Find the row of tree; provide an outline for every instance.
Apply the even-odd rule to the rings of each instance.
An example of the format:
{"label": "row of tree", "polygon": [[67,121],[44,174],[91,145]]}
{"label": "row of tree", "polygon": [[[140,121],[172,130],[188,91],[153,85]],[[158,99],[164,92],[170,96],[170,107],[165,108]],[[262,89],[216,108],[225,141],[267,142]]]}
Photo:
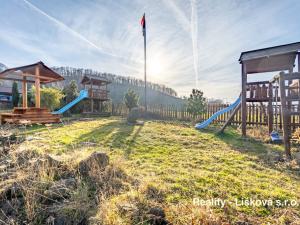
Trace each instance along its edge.
{"label": "row of tree", "polygon": [[[114,84],[121,84],[125,85],[127,84],[131,86],[142,87],[144,87],[145,84],[143,80],[134,78],[135,77],[129,77],[121,76],[109,73],[104,73],[96,71],[89,69],[76,68],[68,67],[53,67],[54,70],[66,78],[70,77],[72,79],[78,80],[78,77],[83,77],[84,75],[100,77],[112,82]],[[151,83],[153,82],[147,82],[147,88],[153,90],[158,91],[164,94],[172,96],[177,97],[177,92],[173,89],[161,84]]]}
{"label": "row of tree", "polygon": [[[77,83],[73,80],[61,90],[57,88],[51,87],[43,87],[40,89],[41,93],[41,103],[42,107],[50,108],[50,110],[54,110],[74,100],[79,94]],[[204,96],[202,91],[195,89],[193,89],[187,101],[187,111],[196,117],[199,114],[204,112],[206,108],[206,99]],[[128,89],[123,98],[123,101],[130,111],[134,108],[139,106],[139,101],[140,97],[133,89]],[[12,88],[12,102],[14,107],[17,107],[22,101],[22,97],[18,92],[18,84],[14,81]],[[28,97],[27,101],[29,106],[34,106],[35,98],[35,87],[31,86],[27,96]],[[77,104],[75,107],[71,108],[70,113],[80,113],[83,108],[82,104]]]}

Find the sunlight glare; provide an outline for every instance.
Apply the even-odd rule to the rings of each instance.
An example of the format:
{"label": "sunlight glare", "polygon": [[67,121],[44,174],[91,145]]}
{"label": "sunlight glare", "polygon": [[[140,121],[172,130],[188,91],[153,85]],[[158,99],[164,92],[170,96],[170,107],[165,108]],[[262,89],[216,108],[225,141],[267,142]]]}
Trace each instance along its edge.
{"label": "sunlight glare", "polygon": [[152,78],[158,79],[166,72],[164,66],[164,60],[160,57],[154,57],[151,59],[149,59],[148,67],[149,75],[153,77]]}

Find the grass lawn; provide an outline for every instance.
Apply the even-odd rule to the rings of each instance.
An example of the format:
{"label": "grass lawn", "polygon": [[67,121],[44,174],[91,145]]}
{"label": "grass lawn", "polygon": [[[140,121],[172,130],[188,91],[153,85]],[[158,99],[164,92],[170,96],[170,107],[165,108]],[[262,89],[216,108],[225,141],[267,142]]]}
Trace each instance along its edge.
{"label": "grass lawn", "polygon": [[[282,161],[283,150],[281,146],[275,146],[258,141],[251,138],[243,139],[237,131],[231,128],[223,135],[217,135],[215,129],[199,132],[189,125],[181,123],[172,123],[153,121],[148,121],[143,125],[129,125],[122,119],[113,117],[105,119],[96,119],[89,121],[78,121],[60,126],[54,126],[48,129],[44,127],[34,127],[27,130],[28,141],[23,144],[36,151],[50,153],[67,161],[76,161],[93,151],[103,151],[109,155],[113,163],[118,163],[128,174],[136,179],[140,183],[129,192],[107,199],[106,207],[111,207],[107,215],[107,220],[116,221],[123,221],[118,224],[126,224],[127,219],[118,214],[113,205],[131,195],[137,195],[141,187],[152,187],[156,190],[154,200],[164,207],[168,220],[176,224],[193,224],[205,217],[209,220],[233,222],[248,221],[254,224],[268,223],[273,224],[286,224],[299,220],[300,216],[300,175],[299,167]],[[193,203],[194,198],[203,200],[220,199],[227,201],[224,208],[219,206],[201,207]],[[266,206],[251,206],[235,204],[236,199],[240,203],[245,199],[264,200],[272,200],[274,204]],[[281,204],[286,200],[287,204],[292,200],[298,201],[298,206],[274,206],[276,200]]]}

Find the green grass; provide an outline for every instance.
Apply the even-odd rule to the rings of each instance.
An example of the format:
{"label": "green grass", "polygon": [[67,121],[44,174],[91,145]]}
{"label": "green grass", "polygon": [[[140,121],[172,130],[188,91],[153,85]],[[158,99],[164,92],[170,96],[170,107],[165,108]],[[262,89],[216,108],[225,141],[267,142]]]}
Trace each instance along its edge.
{"label": "green grass", "polygon": [[[273,161],[283,153],[282,147],[270,145],[250,138],[244,140],[235,129],[228,129],[224,135],[217,135],[215,129],[199,132],[192,127],[178,123],[155,122],[149,121],[142,125],[133,126],[118,118],[109,118],[107,119],[97,119],[90,121],[77,121],[64,126],[55,126],[49,129],[38,127],[31,127],[26,134],[38,138],[25,143],[28,147],[41,152],[47,152],[76,160],[78,155],[97,150],[107,152],[113,160],[122,159],[126,171],[141,182],[155,183],[165,194],[165,204],[175,204],[179,203],[192,204],[194,197],[205,199],[220,198],[232,202],[236,199],[247,199],[300,200],[300,173],[298,168],[291,168],[288,164]],[[284,210],[299,211],[300,207],[288,207],[282,208],[262,206],[258,207],[238,206],[230,203],[225,211],[215,206],[214,211],[217,215],[224,216],[230,221],[234,221],[238,215],[246,215],[246,217],[259,218],[263,221],[273,221]]]}

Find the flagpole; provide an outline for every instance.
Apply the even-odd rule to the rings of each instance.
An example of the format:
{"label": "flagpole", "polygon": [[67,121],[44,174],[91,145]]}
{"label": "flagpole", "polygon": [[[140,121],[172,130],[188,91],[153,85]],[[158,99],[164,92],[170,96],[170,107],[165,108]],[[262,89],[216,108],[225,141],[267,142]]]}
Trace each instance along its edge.
{"label": "flagpole", "polygon": [[[144,101],[145,106],[145,110],[147,113],[147,83],[146,68],[147,68],[146,65],[146,58],[147,60],[146,55],[146,18],[144,22],[145,22],[144,36],[143,34],[144,38],[144,72],[145,88],[145,103]],[[144,19],[145,17],[145,12],[144,14]]]}

